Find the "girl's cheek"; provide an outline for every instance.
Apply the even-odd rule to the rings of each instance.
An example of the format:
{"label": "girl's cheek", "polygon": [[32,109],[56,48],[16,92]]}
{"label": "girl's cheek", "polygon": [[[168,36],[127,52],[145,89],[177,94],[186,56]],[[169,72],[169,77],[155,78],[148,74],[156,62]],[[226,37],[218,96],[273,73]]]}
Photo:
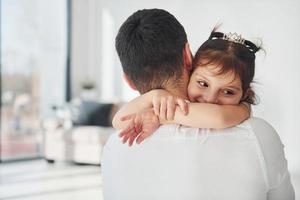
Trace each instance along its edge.
{"label": "girl's cheek", "polygon": [[188,96],[190,101],[195,101],[193,100],[197,97],[196,96],[194,88],[190,87],[188,89]]}
{"label": "girl's cheek", "polygon": [[187,91],[189,96],[192,95],[193,91],[191,83],[190,85],[189,83]]}
{"label": "girl's cheek", "polygon": [[227,105],[235,105],[239,104],[239,98],[229,99],[231,98],[221,98],[220,102],[222,103],[220,104]]}

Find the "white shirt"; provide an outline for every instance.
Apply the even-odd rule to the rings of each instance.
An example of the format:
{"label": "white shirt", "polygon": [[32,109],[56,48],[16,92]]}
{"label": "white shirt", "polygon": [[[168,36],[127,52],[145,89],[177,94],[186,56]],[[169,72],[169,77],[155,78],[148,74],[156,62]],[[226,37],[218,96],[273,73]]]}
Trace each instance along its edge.
{"label": "white shirt", "polygon": [[283,146],[277,133],[267,122],[257,118],[252,118],[235,127],[220,130],[210,129],[198,129],[175,125],[163,125],[154,134],[139,145],[135,144],[131,147],[122,143],[117,133],[111,136],[105,146],[103,154],[102,164],[103,186],[104,200],[205,200],[295,200],[294,190],[291,184],[286,160],[284,155]]}

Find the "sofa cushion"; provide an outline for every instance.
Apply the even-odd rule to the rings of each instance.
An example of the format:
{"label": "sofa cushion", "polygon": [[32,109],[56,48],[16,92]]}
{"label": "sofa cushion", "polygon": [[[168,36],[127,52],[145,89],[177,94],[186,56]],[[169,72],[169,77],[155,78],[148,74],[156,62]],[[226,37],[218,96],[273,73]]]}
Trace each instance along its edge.
{"label": "sofa cushion", "polygon": [[107,127],[111,126],[110,114],[112,109],[113,105],[112,103],[101,103],[94,101],[82,101],[79,107],[77,117],[73,120],[73,124],[76,126],[88,125],[97,126],[102,126]]}

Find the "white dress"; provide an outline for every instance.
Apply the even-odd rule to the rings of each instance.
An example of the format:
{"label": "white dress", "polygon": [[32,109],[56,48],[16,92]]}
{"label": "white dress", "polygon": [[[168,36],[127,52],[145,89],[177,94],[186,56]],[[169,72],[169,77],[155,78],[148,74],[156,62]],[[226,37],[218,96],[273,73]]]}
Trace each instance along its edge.
{"label": "white dress", "polygon": [[110,137],[104,148],[102,163],[102,171],[104,200],[231,200],[292,200],[296,198],[292,187],[282,144],[276,131],[266,122],[258,118],[250,118],[238,126],[222,130],[208,129],[198,129],[175,125],[163,125],[154,134],[139,145],[134,144],[131,148],[122,143],[117,133]]}

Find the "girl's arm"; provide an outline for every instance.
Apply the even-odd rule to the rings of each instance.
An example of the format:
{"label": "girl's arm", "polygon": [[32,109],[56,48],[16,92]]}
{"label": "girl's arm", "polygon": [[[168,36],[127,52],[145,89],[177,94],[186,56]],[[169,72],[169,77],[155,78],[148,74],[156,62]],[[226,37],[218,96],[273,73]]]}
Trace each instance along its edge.
{"label": "girl's arm", "polygon": [[178,107],[176,108],[174,118],[173,120],[165,120],[160,118],[160,123],[164,124],[167,123],[175,123],[196,128],[213,128],[218,129],[231,127],[239,124],[243,121],[250,117],[250,111],[248,107],[243,103],[236,105],[221,105],[206,103],[188,103],[189,108],[188,109],[189,111],[187,115],[184,115],[180,112]]}
{"label": "girl's arm", "polygon": [[[160,121],[162,124],[169,123],[175,123],[196,128],[225,128],[237,125],[246,119],[249,118],[250,112],[244,104],[234,105],[221,105],[205,103],[188,103],[189,110],[187,115],[180,110],[184,107],[181,104],[181,109],[177,106],[173,105],[168,101],[166,101],[166,97],[170,97],[170,93],[164,90],[153,90],[140,96],[131,101],[122,107],[115,115],[112,123],[114,128],[119,129],[123,129],[127,127],[131,121],[128,120],[124,121],[120,120],[125,116],[143,111],[145,109],[151,108],[154,103],[154,109],[156,114],[160,117]],[[151,102],[155,96],[155,102]],[[174,120],[173,117],[165,117],[167,116],[174,116]],[[172,102],[175,104],[176,100]],[[166,109],[159,109],[162,108],[163,107]]]}
{"label": "girl's arm", "polygon": [[[122,118],[128,122],[125,128],[120,132],[119,136],[123,138],[123,143],[126,143],[128,140],[128,145],[131,146],[135,140],[138,145],[144,140],[153,134],[160,124],[176,123],[196,128],[226,128],[238,124],[245,119],[249,117],[250,106],[244,104],[236,105],[220,105],[200,103],[192,103],[188,105],[190,111],[188,115],[185,115],[178,111],[178,109],[175,110],[175,118],[172,120],[166,120],[158,116],[154,113],[153,108],[149,108],[139,112],[125,116]],[[207,112],[207,115],[204,113]],[[159,114],[161,115],[161,111]]]}
{"label": "girl's arm", "polygon": [[[238,105],[222,105],[203,103],[189,103],[188,106],[189,113],[182,112],[187,104],[183,105],[184,100],[179,98],[175,100],[167,92],[167,96],[163,96],[157,92],[154,94],[156,98],[153,98],[153,94],[150,92],[133,100],[123,107],[115,116],[113,120],[113,126],[118,129],[123,129],[118,136],[122,137],[123,143],[128,142],[129,146],[131,146],[135,140],[139,144],[148,137],[158,128],[159,124],[176,123],[197,128],[225,128],[237,125],[249,117],[250,113],[250,107],[242,103]],[[178,102],[179,106],[175,106],[175,102]]]}
{"label": "girl's arm", "polygon": [[[129,123],[129,121],[123,121],[121,120],[123,116],[125,116],[143,111],[145,109],[151,108],[152,106],[152,99],[156,94],[159,90],[153,90],[137,97],[124,105],[115,115],[112,121],[112,124],[115,129],[119,129],[120,130],[126,128]],[[161,89],[160,93],[163,94],[163,92],[167,93],[166,91],[162,90]]]}

